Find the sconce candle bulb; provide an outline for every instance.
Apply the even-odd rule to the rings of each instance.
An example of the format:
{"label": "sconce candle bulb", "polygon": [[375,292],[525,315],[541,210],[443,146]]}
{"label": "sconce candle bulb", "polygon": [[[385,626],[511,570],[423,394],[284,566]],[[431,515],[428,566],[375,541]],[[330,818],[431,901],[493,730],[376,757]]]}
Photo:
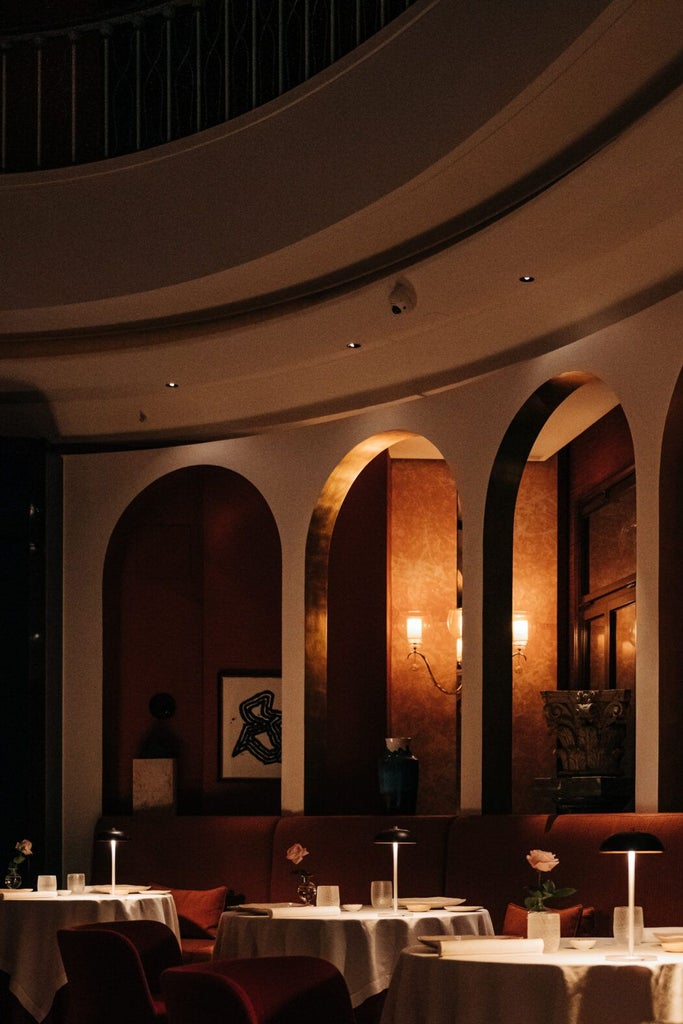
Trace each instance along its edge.
{"label": "sconce candle bulb", "polygon": [[524,651],[528,644],[529,630],[529,623],[526,611],[513,613],[512,624],[512,634],[513,660],[515,660],[515,671],[520,671],[522,666],[522,662],[527,660]]}

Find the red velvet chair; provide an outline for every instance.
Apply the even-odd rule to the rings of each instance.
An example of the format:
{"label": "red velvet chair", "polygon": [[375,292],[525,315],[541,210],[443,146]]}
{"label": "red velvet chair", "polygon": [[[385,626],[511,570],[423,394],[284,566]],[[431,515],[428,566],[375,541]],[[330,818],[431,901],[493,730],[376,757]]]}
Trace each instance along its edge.
{"label": "red velvet chair", "polygon": [[354,1015],[346,982],[336,967],[324,959],[305,956],[276,956],[197,963],[167,970],[162,974],[162,991],[168,1014],[168,1024],[295,1024],[354,1024]]}
{"label": "red velvet chair", "polygon": [[182,963],[181,951],[174,933],[162,922],[151,920],[106,921],[58,930],[57,937],[68,981],[66,996],[65,1024],[163,1024],[167,1021],[166,1008],[161,995],[161,975],[164,970]]}

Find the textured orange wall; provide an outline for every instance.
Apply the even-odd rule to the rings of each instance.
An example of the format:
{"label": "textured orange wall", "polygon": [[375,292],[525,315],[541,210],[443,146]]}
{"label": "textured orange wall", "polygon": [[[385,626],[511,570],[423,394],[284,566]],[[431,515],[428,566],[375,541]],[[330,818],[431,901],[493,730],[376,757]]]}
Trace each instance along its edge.
{"label": "textured orange wall", "polygon": [[388,540],[389,544],[390,633],[388,683],[388,735],[413,737],[412,750],[421,762],[417,812],[423,814],[457,812],[456,699],[438,692],[423,665],[407,657],[409,650],[405,629],[406,614],[411,610],[419,610],[425,617],[422,651],[428,657],[436,679],[447,689],[455,685],[455,640],[445,627],[448,610],[456,604],[456,582],[457,497],[454,480],[447,464],[436,460],[392,459],[390,465]]}

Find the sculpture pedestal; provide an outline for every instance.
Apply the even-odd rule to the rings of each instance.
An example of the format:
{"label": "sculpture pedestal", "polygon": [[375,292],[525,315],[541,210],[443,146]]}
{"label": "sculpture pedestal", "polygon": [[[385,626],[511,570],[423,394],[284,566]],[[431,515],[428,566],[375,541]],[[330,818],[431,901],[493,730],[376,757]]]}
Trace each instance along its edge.
{"label": "sculpture pedestal", "polygon": [[634,780],[630,778],[587,774],[568,774],[555,777],[536,780],[536,788],[545,793],[554,803],[558,813],[625,812],[634,810]]}

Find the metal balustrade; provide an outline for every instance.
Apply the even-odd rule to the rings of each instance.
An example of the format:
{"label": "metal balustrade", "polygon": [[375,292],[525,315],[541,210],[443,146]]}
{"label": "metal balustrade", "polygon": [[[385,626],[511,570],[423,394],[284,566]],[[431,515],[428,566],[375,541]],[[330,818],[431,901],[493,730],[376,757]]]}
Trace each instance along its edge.
{"label": "metal balustrade", "polygon": [[271,100],[312,77],[368,39],[411,5],[415,0],[172,0],[97,21],[24,34],[0,35],[0,171],[4,173],[31,171],[101,160],[154,147],[225,122]]}

